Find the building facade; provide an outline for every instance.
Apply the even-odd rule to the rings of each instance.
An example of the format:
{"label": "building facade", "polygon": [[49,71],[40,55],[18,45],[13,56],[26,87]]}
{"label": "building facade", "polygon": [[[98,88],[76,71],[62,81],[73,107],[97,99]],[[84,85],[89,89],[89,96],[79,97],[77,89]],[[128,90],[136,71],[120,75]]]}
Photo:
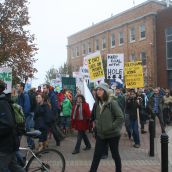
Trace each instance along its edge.
{"label": "building facade", "polygon": [[74,71],[77,71],[83,62],[83,57],[89,54],[99,50],[101,52],[102,58],[106,58],[106,54],[117,53],[124,53],[125,58],[125,62],[132,61],[141,60],[143,65],[145,85],[152,86],[157,85],[157,77],[156,38],[156,19],[158,11],[167,8],[164,2],[153,0],[149,0],[141,4],[119,14],[111,17],[86,29],[83,30],[68,37],[67,54],[67,63],[72,65]]}
{"label": "building facade", "polygon": [[157,75],[158,73],[157,81],[159,86],[166,88],[172,88],[172,7],[170,7],[158,12],[157,17]]}

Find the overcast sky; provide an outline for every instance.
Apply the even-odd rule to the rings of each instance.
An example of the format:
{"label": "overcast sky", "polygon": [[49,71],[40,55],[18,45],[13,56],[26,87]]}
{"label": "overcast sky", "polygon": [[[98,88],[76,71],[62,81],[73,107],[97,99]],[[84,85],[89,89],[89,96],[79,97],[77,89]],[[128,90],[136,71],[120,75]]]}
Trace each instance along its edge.
{"label": "overcast sky", "polygon": [[[133,0],[80,0],[30,0],[29,11],[31,25],[30,27],[31,33],[35,34],[36,40],[37,45],[39,49],[38,54],[34,57],[38,59],[38,60],[35,66],[38,70],[38,72],[35,76],[39,79],[33,82],[34,87],[45,82],[45,72],[53,66],[57,68],[64,64],[67,59],[67,51],[66,47],[67,43],[67,37],[75,33],[92,25],[92,23],[96,24],[96,23],[108,18],[113,14],[114,15],[119,13],[134,6],[133,4]],[[137,5],[147,0],[134,0],[136,5]]]}

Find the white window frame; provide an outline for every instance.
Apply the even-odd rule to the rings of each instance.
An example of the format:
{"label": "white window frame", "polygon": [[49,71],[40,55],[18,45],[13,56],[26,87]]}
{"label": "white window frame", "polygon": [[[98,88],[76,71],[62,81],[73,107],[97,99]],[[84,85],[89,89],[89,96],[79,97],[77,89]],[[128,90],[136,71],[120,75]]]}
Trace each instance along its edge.
{"label": "white window frame", "polygon": [[100,50],[99,44],[99,40],[98,37],[95,41],[95,49],[96,51]]}
{"label": "white window frame", "polygon": [[[114,48],[115,46],[115,34],[113,33],[111,33],[111,40],[110,38],[111,44],[111,48]],[[114,45],[113,46],[113,44],[114,44]]]}
{"label": "white window frame", "polygon": [[78,45],[75,49],[75,50],[76,55],[75,53],[76,57],[79,57],[79,48]]}
{"label": "white window frame", "polygon": [[[102,38],[102,50],[106,49],[106,37],[105,34]],[[105,44],[105,48],[104,46]]]}
{"label": "white window frame", "polygon": [[[124,33],[123,32],[119,32],[119,44],[120,46],[124,44]],[[123,38],[123,42],[121,44],[121,38],[122,40]],[[121,37],[122,34],[122,38]]]}
{"label": "white window frame", "polygon": [[[146,29],[145,24],[141,24],[140,27],[140,40],[142,40],[146,39]],[[144,37],[142,37],[142,32],[144,32]],[[142,30],[142,28],[144,25],[144,30]]]}
{"label": "white window frame", "polygon": [[86,46],[84,42],[82,45],[82,54],[85,55],[86,53]]}
{"label": "white window frame", "polygon": [[132,27],[130,30],[130,42],[135,42],[136,40],[136,32],[135,27]]}
{"label": "white window frame", "polygon": [[132,53],[130,56],[130,61],[133,62],[136,60],[136,56],[135,53]]}
{"label": "white window frame", "polygon": [[[147,61],[146,52],[144,51],[143,50],[140,54],[140,60],[142,61],[142,65],[145,66],[147,65]],[[143,53],[145,53],[145,58],[144,61],[145,59],[145,64],[143,64]]]}

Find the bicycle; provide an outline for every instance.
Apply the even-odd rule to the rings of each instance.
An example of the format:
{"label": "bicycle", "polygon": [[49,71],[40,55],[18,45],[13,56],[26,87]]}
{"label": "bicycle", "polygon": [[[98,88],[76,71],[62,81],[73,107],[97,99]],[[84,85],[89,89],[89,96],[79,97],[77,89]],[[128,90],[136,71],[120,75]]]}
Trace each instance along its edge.
{"label": "bicycle", "polygon": [[[25,160],[25,164],[23,168],[27,171],[25,172],[34,172],[38,171],[43,172],[64,172],[65,170],[66,162],[65,164],[65,159],[62,153],[59,151],[55,149],[52,149],[46,148],[42,150],[35,153],[28,147],[20,147],[19,150],[22,151],[26,152],[24,157],[23,157]],[[34,131],[25,133],[24,135],[27,136],[34,138],[38,138],[40,134],[40,131],[36,130]],[[29,156],[31,153],[31,157]]]}

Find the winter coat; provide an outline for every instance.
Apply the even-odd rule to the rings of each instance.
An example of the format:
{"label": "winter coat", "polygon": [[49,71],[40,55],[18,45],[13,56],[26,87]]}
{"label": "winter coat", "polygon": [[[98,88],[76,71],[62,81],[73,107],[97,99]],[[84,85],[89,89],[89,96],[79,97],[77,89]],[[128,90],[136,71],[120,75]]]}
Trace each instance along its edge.
{"label": "winter coat", "polygon": [[52,111],[55,117],[59,112],[61,110],[59,110],[57,97],[54,91],[50,91],[48,95],[50,102]]}
{"label": "winter coat", "polygon": [[79,117],[79,108],[77,108],[76,113],[76,119],[74,119],[74,115],[75,107],[78,105],[76,104],[74,105],[72,109],[71,121],[72,127],[73,128],[79,131],[85,131],[89,129],[89,121],[91,116],[90,107],[89,109],[89,104],[85,102],[83,103],[82,104],[82,110],[83,120],[80,120]]}
{"label": "winter coat", "polygon": [[[154,93],[149,99],[149,100],[147,105],[150,113],[153,114],[154,100],[154,95],[155,97]],[[158,107],[159,109],[159,113],[162,113],[163,109],[163,97],[159,95],[159,103]]]}
{"label": "winter coat", "polygon": [[30,116],[30,100],[29,96],[27,92],[25,92],[21,93],[18,97],[18,104],[23,108],[23,112],[24,112],[26,118],[29,114]]}
{"label": "winter coat", "polygon": [[53,120],[53,115],[48,105],[49,104],[44,104],[40,105],[37,105],[34,117],[35,125],[35,129],[46,129],[48,128],[48,124],[49,126],[52,122]]}
{"label": "winter coat", "polygon": [[137,102],[137,97],[131,98],[133,97],[129,97],[126,101],[126,110],[129,115],[129,118],[133,120],[137,120],[137,108],[139,108],[139,106]]}
{"label": "winter coat", "polygon": [[11,153],[15,152],[18,148],[20,143],[19,142],[17,134],[16,127],[14,111],[12,110],[12,106],[11,104],[4,93],[3,93],[1,94],[0,95],[0,153]]}
{"label": "winter coat", "polygon": [[63,102],[62,103],[62,108],[63,116],[66,117],[70,117],[71,115],[72,110],[72,106],[70,100],[66,98],[65,98]]}
{"label": "winter coat", "polygon": [[121,130],[124,116],[122,111],[118,103],[111,97],[109,97],[108,101],[104,103],[101,110],[99,103],[100,102],[96,102],[96,106],[95,111],[96,114],[95,119],[95,123],[97,131],[97,135],[101,138],[104,139],[108,138],[112,138],[120,135]]}
{"label": "winter coat", "polygon": [[164,104],[163,105],[163,109],[168,108],[170,108],[172,105],[172,96],[164,96],[163,98]]}

